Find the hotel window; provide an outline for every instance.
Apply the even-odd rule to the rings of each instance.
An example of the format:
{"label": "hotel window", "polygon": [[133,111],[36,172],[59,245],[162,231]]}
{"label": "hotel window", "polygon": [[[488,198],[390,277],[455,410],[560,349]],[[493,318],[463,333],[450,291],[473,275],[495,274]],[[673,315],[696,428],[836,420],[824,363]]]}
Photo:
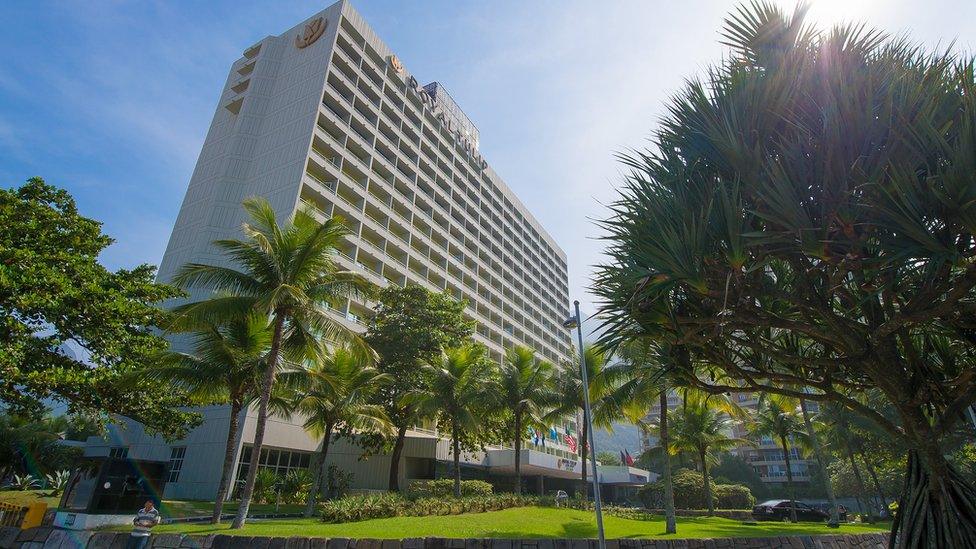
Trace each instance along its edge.
{"label": "hotel window", "polygon": [[[259,469],[268,470],[278,475],[284,475],[293,470],[302,469],[308,469],[310,464],[311,452],[306,452],[274,449],[262,447]],[[244,479],[251,461],[252,451],[252,446],[245,446],[242,451],[238,466],[237,479]]]}
{"label": "hotel window", "polygon": [[173,483],[178,482],[184,459],[186,450],[185,445],[180,447],[175,447],[171,448],[171,455],[169,461],[169,465],[168,472],[169,470],[168,482]]}
{"label": "hotel window", "polygon": [[121,446],[119,447],[113,447],[110,449],[109,456],[111,458],[124,459],[128,457],[128,447]]}

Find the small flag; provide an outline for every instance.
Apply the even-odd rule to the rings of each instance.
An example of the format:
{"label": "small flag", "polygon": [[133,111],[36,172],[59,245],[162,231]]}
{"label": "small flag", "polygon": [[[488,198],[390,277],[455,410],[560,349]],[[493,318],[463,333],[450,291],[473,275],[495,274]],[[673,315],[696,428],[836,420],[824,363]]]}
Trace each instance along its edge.
{"label": "small flag", "polygon": [[571,435],[567,434],[564,438],[565,442],[570,449],[570,451],[575,453],[578,448],[577,440]]}
{"label": "small flag", "polygon": [[632,466],[634,465],[634,461],[629,453],[630,452],[625,450],[626,454],[625,458],[625,462],[628,466]]}

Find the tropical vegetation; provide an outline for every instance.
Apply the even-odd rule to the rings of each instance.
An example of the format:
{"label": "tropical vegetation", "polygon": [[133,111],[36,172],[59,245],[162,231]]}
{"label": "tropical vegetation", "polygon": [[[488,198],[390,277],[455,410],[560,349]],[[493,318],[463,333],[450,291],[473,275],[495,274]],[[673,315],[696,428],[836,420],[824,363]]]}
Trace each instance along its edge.
{"label": "tropical vegetation", "polygon": [[472,451],[481,448],[485,442],[493,438],[487,419],[500,408],[500,392],[497,365],[487,357],[483,345],[470,344],[460,347],[444,350],[438,359],[424,364],[423,369],[429,381],[427,385],[415,388],[404,397],[408,405],[415,406],[420,417],[428,418],[436,423],[449,438],[453,462],[454,496],[461,497],[461,476],[460,459],[462,450]]}
{"label": "tropical vegetation", "polygon": [[34,177],[18,188],[0,190],[0,381],[0,403],[7,414],[41,419],[46,407],[59,403],[75,411],[98,415],[109,413],[123,415],[139,421],[150,431],[177,437],[199,422],[200,417],[177,408],[185,399],[179,392],[143,379],[131,379],[130,373],[150,363],[154,355],[169,346],[156,329],[164,324],[167,315],[157,304],[181,294],[179,290],[153,281],[155,269],[147,264],[111,272],[98,261],[99,254],[114,241],[102,232],[100,223],[81,215],[71,194]]}
{"label": "tropical vegetation", "polygon": [[[758,2],[742,7],[727,19],[722,39],[731,49],[729,56],[675,94],[649,148],[621,157],[628,172],[620,196],[603,222],[609,258],[596,277],[593,289],[601,296],[605,347],[643,336],[681,347],[674,368],[689,385],[713,392],[749,390],[838,403],[869,418],[907,450],[907,479],[892,529],[896,547],[976,546],[976,489],[948,460],[976,395],[970,325],[976,309],[972,290],[976,285],[973,209],[976,205],[976,100],[973,58],[944,50],[932,53],[904,38],[892,38],[862,25],[842,25],[823,32],[804,18],[809,5],[801,4],[791,15],[771,3]],[[894,413],[886,415],[849,394],[875,389]],[[727,374],[716,379],[700,373],[705,363]]]}
{"label": "tropical vegetation", "polygon": [[509,350],[500,368],[499,379],[500,398],[499,405],[510,411],[507,433],[514,449],[515,493],[520,495],[522,491],[521,468],[521,450],[527,428],[546,429],[545,415],[550,405],[556,401],[557,397],[553,387],[552,379],[554,368],[552,364],[537,358],[534,351],[527,347],[519,346]]}
{"label": "tropical vegetation", "polygon": [[364,437],[360,441],[375,451],[384,450],[390,452],[389,490],[399,491],[400,461],[408,428],[421,423],[416,407],[403,398],[416,388],[426,385],[424,370],[416,365],[435,360],[444,349],[458,347],[468,342],[475,329],[474,322],[464,317],[465,302],[456,300],[448,294],[432,292],[421,286],[409,284],[404,287],[393,285],[378,291],[374,317],[370,319],[364,339],[378,355],[378,370],[390,376],[390,381],[376,393],[375,402],[383,407],[396,432],[394,437]]}
{"label": "tropical vegetation", "polygon": [[[337,247],[348,232],[341,219],[334,217],[321,223],[310,213],[299,209],[290,221],[280,223],[270,203],[262,198],[248,198],[242,204],[250,219],[242,227],[244,239],[215,240],[214,246],[225,254],[232,266],[191,263],[183,265],[173,280],[181,288],[213,292],[207,299],[178,306],[174,310],[175,316],[216,324],[253,314],[261,315],[269,319],[271,338],[258,399],[258,413],[252,450],[256,457],[262,448],[275,378],[287,355],[305,356],[321,353],[326,343],[361,344],[357,336],[327,312],[330,307],[338,306],[341,299],[368,296],[373,290],[371,284],[360,274],[342,269],[337,262]],[[245,523],[260,461],[254,458],[248,467],[239,507],[232,526],[238,529]]]}
{"label": "tropical vegetation", "polygon": [[190,339],[190,352],[167,351],[155,362],[138,375],[163,382],[185,391],[192,402],[202,405],[229,404],[229,417],[221,475],[214,499],[215,503],[211,520],[215,524],[220,522],[234,464],[234,457],[239,441],[241,412],[259,397],[266,364],[265,358],[271,339],[271,332],[266,318],[252,312],[242,317],[233,318],[221,325],[192,322],[184,318],[182,326],[170,325],[171,332],[181,328]]}
{"label": "tropical vegetation", "polygon": [[287,405],[289,412],[286,417],[293,412],[304,418],[303,426],[309,433],[321,440],[311,468],[311,479],[304,516],[310,517],[314,514],[319,497],[327,486],[327,459],[330,446],[334,436],[350,437],[359,432],[372,432],[384,434],[389,430],[390,423],[382,407],[370,403],[373,394],[389,381],[389,376],[381,373],[370,364],[371,358],[352,348],[341,346],[336,346],[309,361],[308,365],[286,373],[285,383],[294,393]]}

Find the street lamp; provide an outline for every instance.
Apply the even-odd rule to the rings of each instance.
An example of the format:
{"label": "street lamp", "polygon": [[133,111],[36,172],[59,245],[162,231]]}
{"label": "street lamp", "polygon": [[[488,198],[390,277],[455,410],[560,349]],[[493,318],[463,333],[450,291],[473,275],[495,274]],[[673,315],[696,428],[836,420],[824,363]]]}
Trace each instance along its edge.
{"label": "street lamp", "polygon": [[578,337],[582,388],[584,400],[584,419],[587,428],[588,438],[584,443],[589,445],[591,462],[595,509],[598,533],[599,549],[605,549],[605,539],[602,515],[600,487],[598,478],[592,419],[589,396],[589,388],[585,360],[582,330],[582,323],[580,315],[579,300],[574,300],[575,314],[563,322],[563,326],[568,329],[577,328]]}

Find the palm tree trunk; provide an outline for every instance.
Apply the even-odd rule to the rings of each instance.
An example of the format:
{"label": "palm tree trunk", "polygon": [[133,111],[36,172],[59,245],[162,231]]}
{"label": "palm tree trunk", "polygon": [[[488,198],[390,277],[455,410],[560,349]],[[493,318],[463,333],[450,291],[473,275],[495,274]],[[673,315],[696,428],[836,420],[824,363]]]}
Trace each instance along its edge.
{"label": "palm tree trunk", "polygon": [[398,430],[395,442],[391,452],[389,478],[389,491],[394,492],[399,492],[399,464],[404,446],[405,436],[407,430],[407,426],[401,426]]}
{"label": "palm tree trunk", "polygon": [[313,470],[312,484],[309,490],[306,505],[303,516],[309,518],[313,516],[318,499],[323,487],[326,473],[326,460],[331,441],[332,431],[332,427],[328,426],[325,430],[322,441],[321,450],[317,453]]}
{"label": "palm tree trunk", "polygon": [[211,519],[211,524],[220,524],[224,501],[226,499],[229,480],[234,464],[234,456],[237,444],[237,434],[239,427],[239,418],[243,403],[241,398],[236,396],[231,398],[231,415],[229,421],[229,428],[226,442],[224,459],[222,467],[222,472],[214,502],[214,507]]}
{"label": "palm tree trunk", "polygon": [[452,428],[452,436],[454,471],[453,470],[454,478],[454,497],[461,498],[461,486],[460,479],[461,475],[460,470],[460,461],[459,434],[456,426]]}
{"label": "palm tree trunk", "polygon": [[271,347],[268,356],[268,363],[262,387],[252,452],[246,480],[238,510],[231,527],[233,529],[239,529],[244,526],[254,490],[256,477],[259,468],[260,454],[263,445],[268,413],[268,406],[274,382],[281,345],[284,323],[284,313],[280,311],[275,312],[274,329]]}
{"label": "palm tree trunk", "polygon": [[867,457],[862,451],[860,455],[870,476],[871,477],[878,496],[881,507],[878,511],[883,511],[887,509],[887,502],[885,498],[877,475],[876,470],[867,458]]}
{"label": "palm tree trunk", "polygon": [[781,444],[783,449],[786,468],[788,489],[790,497],[790,513],[792,522],[796,523],[797,519],[795,503],[795,490],[792,473],[788,442],[786,436],[781,436]]}
{"label": "palm tree trunk", "polygon": [[815,456],[823,478],[824,489],[830,505],[830,518],[828,524],[832,526],[839,524],[839,510],[826,467],[826,462],[822,447],[821,447],[810,417],[805,399],[800,398],[800,403],[801,411],[803,416],[805,427],[814,450]]}
{"label": "palm tree trunk", "polygon": [[[865,494],[866,492],[862,476],[856,461],[854,453],[849,442],[845,442],[845,447],[858,487],[858,494]],[[874,521],[873,513],[869,505],[867,509],[869,523],[873,523]],[[856,496],[856,499],[862,513],[864,510],[864,506],[862,506],[861,498]]]}
{"label": "palm tree trunk", "polygon": [[704,447],[699,450],[699,455],[703,477],[704,485],[704,495],[706,502],[706,506],[709,516],[714,515],[714,504],[711,493],[711,488],[706,456],[707,451]]}
{"label": "palm tree trunk", "polygon": [[674,499],[669,448],[670,440],[668,429],[668,405],[667,388],[663,387],[660,396],[660,442],[663,452],[663,464],[664,498],[664,504],[666,524],[666,533],[671,534],[676,533],[676,524]]}
{"label": "palm tree trunk", "polygon": [[514,457],[515,479],[515,493],[520,496],[522,486],[520,464],[520,457],[522,437],[521,426],[521,411],[516,411],[514,422],[515,434],[514,441]]}

